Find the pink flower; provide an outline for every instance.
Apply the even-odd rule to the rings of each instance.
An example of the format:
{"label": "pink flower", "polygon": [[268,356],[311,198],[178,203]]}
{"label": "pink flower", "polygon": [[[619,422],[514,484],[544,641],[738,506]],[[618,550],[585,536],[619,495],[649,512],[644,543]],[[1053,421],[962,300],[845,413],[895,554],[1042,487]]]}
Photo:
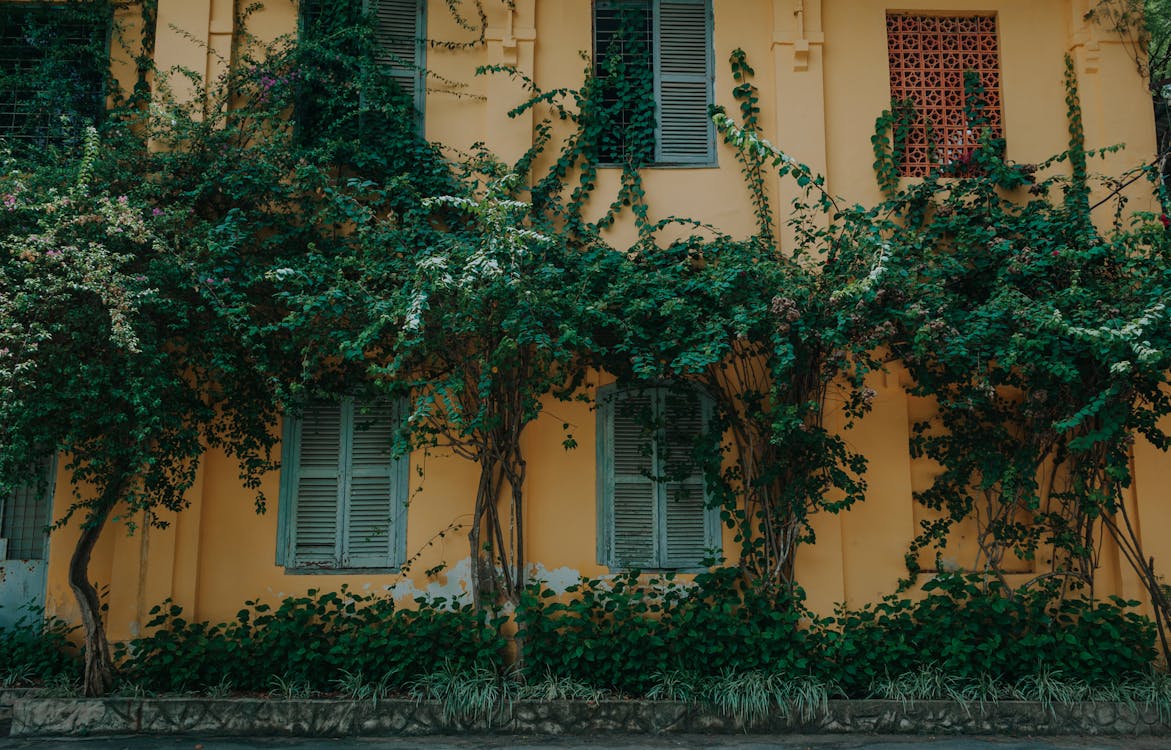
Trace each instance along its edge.
{"label": "pink flower", "polygon": [[161,209],[156,207],[152,209],[152,216],[157,217],[163,215],[164,211]]}
{"label": "pink flower", "polygon": [[11,194],[6,194],[3,200],[5,206],[10,210],[14,210],[17,203],[17,199],[15,195]]}

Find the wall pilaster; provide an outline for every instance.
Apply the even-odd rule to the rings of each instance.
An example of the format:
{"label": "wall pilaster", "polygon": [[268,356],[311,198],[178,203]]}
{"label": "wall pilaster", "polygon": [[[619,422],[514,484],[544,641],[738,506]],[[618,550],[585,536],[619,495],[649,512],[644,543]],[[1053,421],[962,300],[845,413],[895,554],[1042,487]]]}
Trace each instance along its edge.
{"label": "wall pilaster", "polygon": [[[825,174],[828,166],[826,132],[825,84],[823,56],[825,37],[822,25],[822,0],[772,0],[773,27],[771,44],[775,78],[775,90],[771,98],[775,109],[776,133],[767,135],[777,146],[818,173]],[[792,180],[782,179],[777,192],[778,228],[782,249],[791,253],[796,239],[786,225],[792,201],[804,193]]]}

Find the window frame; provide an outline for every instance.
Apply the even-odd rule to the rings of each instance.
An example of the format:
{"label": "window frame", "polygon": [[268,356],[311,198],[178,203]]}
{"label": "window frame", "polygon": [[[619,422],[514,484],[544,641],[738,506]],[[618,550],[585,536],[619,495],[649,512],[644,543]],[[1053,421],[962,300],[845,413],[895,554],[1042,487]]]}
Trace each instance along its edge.
{"label": "window frame", "polygon": [[[0,495],[0,562],[23,560],[48,560],[49,528],[53,521],[53,508],[56,485],[57,456],[53,455],[43,460],[38,470],[41,475],[41,480],[21,485],[8,495]],[[12,557],[11,553],[14,546],[11,541],[16,538],[12,533],[9,522],[16,519],[10,519],[9,515],[17,505],[17,498],[21,493],[25,493],[25,499],[21,504],[31,508],[32,513],[40,513],[45,522],[41,525],[41,542],[37,557]],[[22,524],[22,528],[28,528],[28,524]],[[32,496],[32,503],[27,499]],[[26,517],[22,513],[21,520]]]}
{"label": "window frame", "polygon": [[361,400],[348,396],[335,401],[314,401],[305,406],[333,405],[339,410],[338,485],[337,527],[334,532],[335,563],[308,563],[297,558],[297,533],[298,486],[301,474],[301,447],[305,422],[304,411],[284,416],[278,507],[278,527],[275,565],[285,568],[286,573],[315,574],[398,573],[406,560],[406,531],[409,490],[409,457],[389,455],[390,496],[388,500],[388,549],[385,561],[375,565],[347,565],[347,527],[352,499],[350,492],[352,446],[355,424],[355,416],[361,407],[384,403],[390,407],[391,430],[399,429],[406,417],[406,403],[402,400]]}
{"label": "window frame", "polygon": [[[591,48],[594,70],[598,65],[598,9],[618,6],[624,3],[648,6],[651,16],[651,65],[652,69],[655,124],[655,138],[653,160],[641,166],[652,168],[718,168],[718,153],[715,126],[706,113],[715,102],[714,10],[712,0],[593,0],[591,7]],[[688,73],[692,78],[701,77],[705,86],[704,119],[706,152],[701,156],[692,157],[663,154],[663,91],[664,77],[662,61],[662,23],[664,5],[702,5],[704,16],[704,65],[702,71]],[[597,166],[606,168],[623,167],[623,162],[599,161]],[[668,78],[679,78],[679,74],[670,74]]]}
{"label": "window frame", "polygon": [[[930,18],[957,22],[981,19],[991,21],[993,28],[991,34],[995,40],[995,68],[987,68],[995,73],[996,88],[993,103],[985,103],[985,113],[993,115],[994,120],[983,127],[1003,143],[1005,139],[1003,84],[1003,41],[999,13],[992,11],[936,11],[887,9],[884,16],[884,28],[887,40],[887,78],[892,106],[896,100],[896,89],[903,93],[910,92],[903,100],[921,97],[924,91],[939,89],[951,94],[951,89],[944,85],[923,85],[914,90],[902,84],[896,85],[896,70],[892,60],[895,54],[914,54],[925,56],[930,50],[892,47],[893,35],[891,28],[892,19],[899,18],[921,19]],[[968,174],[967,158],[979,147],[980,135],[969,141],[974,131],[970,123],[965,124],[966,138],[961,144],[941,142],[939,132],[932,134],[931,127],[923,123],[926,133],[923,143],[928,161],[925,167],[922,162],[908,162],[907,147],[898,155],[897,174],[900,179],[921,179],[927,175],[950,168],[958,172],[947,176],[962,177]],[[936,72],[941,76],[958,73],[961,81],[969,69],[952,70],[943,65],[945,50],[941,47],[938,52],[941,64]],[[958,107],[953,103],[938,108],[944,111],[966,109],[962,82]],[[963,158],[940,159],[940,152],[955,151],[965,154]],[[920,129],[924,113],[918,110],[911,126],[912,131]],[[944,132],[954,132],[956,127],[944,127]],[[971,50],[977,54],[989,54],[980,50]],[[974,72],[982,76],[984,67]],[[909,69],[900,69],[899,75],[905,74]]]}
{"label": "window frame", "polygon": [[[631,394],[650,394],[657,423],[660,419],[669,393],[680,393],[681,385],[657,384],[640,387],[627,387],[612,384],[598,388],[596,403],[596,489],[597,563],[613,570],[667,571],[696,573],[708,570],[701,560],[669,560],[667,545],[667,482],[647,477],[654,488],[655,502],[652,536],[655,547],[648,565],[631,565],[615,557],[616,520],[615,515],[615,410],[618,404]],[[722,523],[720,509],[711,504],[712,495],[701,473],[688,475],[703,482],[703,510],[704,540],[702,554],[706,557],[709,551],[722,554]],[[698,399],[704,430],[710,425],[714,415],[714,401],[700,389],[689,387],[689,391]],[[653,472],[659,476],[665,475],[665,462],[654,451]]]}

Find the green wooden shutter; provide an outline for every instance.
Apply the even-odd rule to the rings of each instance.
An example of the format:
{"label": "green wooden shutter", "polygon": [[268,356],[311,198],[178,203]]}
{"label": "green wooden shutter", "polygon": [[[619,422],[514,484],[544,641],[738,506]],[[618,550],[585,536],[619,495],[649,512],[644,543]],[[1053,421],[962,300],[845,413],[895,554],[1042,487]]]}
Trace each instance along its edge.
{"label": "green wooden shutter", "polygon": [[674,568],[698,567],[704,559],[705,548],[711,546],[704,480],[701,469],[694,457],[696,439],[705,430],[707,422],[706,401],[694,392],[663,389],[661,402],[663,429],[661,435],[661,468],[663,480],[659,498],[662,522],[662,537],[663,567]]}
{"label": "green wooden shutter", "polygon": [[373,20],[376,45],[375,59],[411,98],[420,117],[424,111],[425,97],[425,0],[368,0]]}
{"label": "green wooden shutter", "polygon": [[292,565],[298,567],[336,567],[340,562],[339,530],[341,523],[343,428],[343,407],[341,403],[320,402],[308,405],[299,421],[295,453],[288,460],[295,472],[294,480]]}
{"label": "green wooden shutter", "polygon": [[345,507],[342,564],[346,567],[388,567],[394,560],[396,475],[392,451],[397,411],[391,403],[383,401],[365,405],[358,403],[351,405],[347,483],[347,502]]}
{"label": "green wooden shutter", "polygon": [[711,418],[711,401],[698,392],[663,387],[635,391],[606,390],[599,394],[598,429],[599,502],[599,562],[612,567],[677,569],[700,568],[707,550],[719,548],[720,530],[718,509],[709,509],[701,465],[695,460],[696,439],[707,427]]}
{"label": "green wooden shutter", "polygon": [[713,79],[710,0],[658,0],[655,4],[655,83],[657,118],[655,161],[665,163],[690,164],[710,164],[715,162],[714,126],[708,115],[708,107],[712,100]]}
{"label": "green wooden shutter", "polygon": [[654,444],[648,424],[653,422],[654,404],[654,391],[617,392],[607,403],[606,438],[609,448],[608,474],[605,479],[609,505],[608,509],[609,547],[606,564],[617,567],[658,567],[656,508],[657,486],[653,477],[656,461]]}

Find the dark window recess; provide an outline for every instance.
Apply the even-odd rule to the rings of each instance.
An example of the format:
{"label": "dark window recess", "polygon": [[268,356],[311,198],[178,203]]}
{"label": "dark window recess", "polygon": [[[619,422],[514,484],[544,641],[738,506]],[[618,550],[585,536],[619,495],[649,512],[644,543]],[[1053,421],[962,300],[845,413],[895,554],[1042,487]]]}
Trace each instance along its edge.
{"label": "dark window recess", "polygon": [[39,467],[44,479],[41,483],[35,482],[21,486],[7,496],[0,496],[0,560],[40,560],[45,558],[47,539],[47,528],[51,521],[53,488],[52,477],[54,462],[46,459]]}
{"label": "dark window recess", "polygon": [[599,160],[604,163],[627,163],[641,164],[653,161],[655,121],[653,64],[653,20],[649,2],[599,2],[595,9],[594,49],[595,75],[601,88],[599,120]]}
{"label": "dark window recess", "polygon": [[95,10],[72,5],[56,7],[27,6],[22,3],[0,3],[0,134],[16,152],[52,145],[68,145],[80,139],[84,127],[99,120],[104,109],[104,76],[108,61],[108,19],[97,15]]}

